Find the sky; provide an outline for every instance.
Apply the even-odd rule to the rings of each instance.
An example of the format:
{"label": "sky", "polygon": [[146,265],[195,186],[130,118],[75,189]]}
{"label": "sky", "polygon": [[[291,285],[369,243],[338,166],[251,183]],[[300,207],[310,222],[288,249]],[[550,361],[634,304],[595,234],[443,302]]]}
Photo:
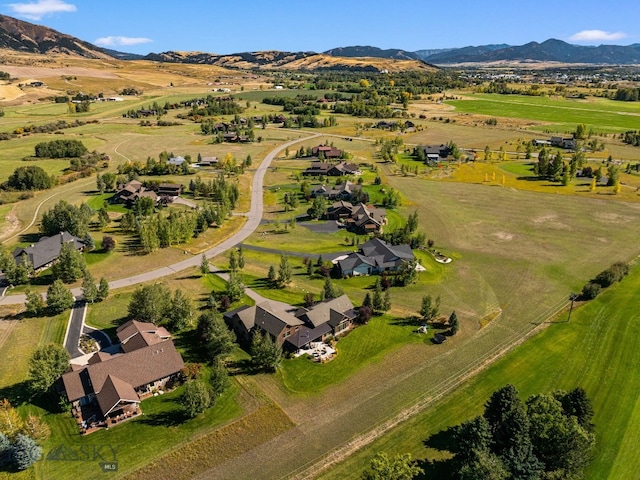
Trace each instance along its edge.
{"label": "sky", "polygon": [[359,45],[401,49],[409,51],[504,43],[517,45],[554,38],[581,45],[617,44],[626,45],[640,42],[640,0],[540,0],[533,2],[526,0],[460,0],[454,1],[410,0],[245,0],[241,1],[199,0],[168,1],[164,0],[16,0],[16,3],[0,3],[0,13],[33,23],[46,26],[99,46],[124,52],[143,54],[176,50],[225,54],[266,50],[322,52],[332,48]]}

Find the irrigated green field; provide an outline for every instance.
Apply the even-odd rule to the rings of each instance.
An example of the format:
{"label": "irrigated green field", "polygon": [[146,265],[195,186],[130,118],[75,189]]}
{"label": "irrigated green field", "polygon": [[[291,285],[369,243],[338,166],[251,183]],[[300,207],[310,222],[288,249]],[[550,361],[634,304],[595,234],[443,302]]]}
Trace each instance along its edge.
{"label": "irrigated green field", "polygon": [[452,100],[445,102],[455,107],[457,111],[500,117],[516,118],[547,122],[565,125],[574,129],[577,124],[584,123],[598,132],[617,132],[637,129],[640,119],[640,106],[630,102],[622,102],[603,99],[586,100],[512,95],[484,94],[468,95],[469,99],[461,100]]}
{"label": "irrigated green field", "polygon": [[[597,443],[594,459],[587,471],[586,480],[612,480],[637,478],[636,465],[640,455],[638,440],[638,413],[640,409],[640,357],[636,354],[640,348],[640,318],[637,307],[640,300],[640,268],[636,267],[630,276],[593,301],[574,311],[570,323],[566,322],[566,312],[541,333],[510,353],[488,369],[420,415],[396,428],[319,479],[358,478],[376,452],[386,452],[390,454],[410,452],[419,460],[437,460],[447,453],[424,447],[424,442],[437,433],[481,413],[485,402],[492,392],[508,383],[515,384],[523,398],[536,393],[553,391],[557,389],[569,390],[579,386],[585,388],[594,406]],[[437,467],[426,462],[424,466],[427,479]]]}

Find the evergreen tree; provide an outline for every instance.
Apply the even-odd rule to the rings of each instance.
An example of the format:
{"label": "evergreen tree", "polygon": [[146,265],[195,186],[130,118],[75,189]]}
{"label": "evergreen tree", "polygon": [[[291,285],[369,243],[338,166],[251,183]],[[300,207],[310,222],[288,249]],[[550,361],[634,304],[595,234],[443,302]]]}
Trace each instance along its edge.
{"label": "evergreen tree", "polygon": [[212,398],[216,398],[223,394],[225,390],[229,387],[230,383],[228,374],[227,370],[222,362],[216,361],[212,367],[209,379],[212,391]]}
{"label": "evergreen tree", "polygon": [[387,289],[385,292],[382,303],[381,310],[385,312],[389,311],[391,308],[391,302],[390,289]]}
{"label": "evergreen tree", "polygon": [[200,270],[203,276],[204,275],[210,273],[210,269],[209,262],[205,254],[203,252],[201,260],[200,269]]}
{"label": "evergreen tree", "polygon": [[277,277],[276,271],[274,266],[272,265],[271,265],[268,272],[268,279],[271,283],[273,285],[276,283]]}
{"label": "evergreen tree", "polygon": [[242,296],[244,292],[244,286],[242,283],[238,274],[234,272],[230,272],[225,293],[229,298],[233,302],[238,301]]}
{"label": "evergreen tree", "polygon": [[459,321],[457,315],[455,311],[453,311],[450,316],[449,318],[449,322],[448,322],[450,327],[451,333],[455,335],[459,330]]}
{"label": "evergreen tree", "polygon": [[229,261],[229,270],[233,272],[237,272],[238,268],[238,263],[236,251],[233,249],[230,250]]}
{"label": "evergreen tree", "polygon": [[363,306],[367,307],[372,308],[372,301],[371,296],[369,292],[367,292],[363,300],[362,305]]}
{"label": "evergreen tree", "polygon": [[281,285],[285,285],[291,282],[291,268],[289,264],[288,257],[285,255],[281,255],[280,264],[278,274],[277,282]]}
{"label": "evergreen tree", "polygon": [[335,298],[339,296],[337,291],[334,285],[331,281],[330,277],[326,277],[325,280],[323,289],[324,293],[324,298],[327,299],[331,299]]}
{"label": "evergreen tree", "polygon": [[0,430],[0,468],[4,467],[10,464],[11,460],[11,443],[8,437]]}
{"label": "evergreen tree", "polygon": [[234,333],[227,327],[221,315],[216,312],[205,312],[198,319],[197,330],[205,345],[209,360],[213,363],[229,355],[235,347],[236,338]]}
{"label": "evergreen tree", "polygon": [[239,269],[243,269],[245,266],[244,251],[242,246],[241,245],[238,249],[238,256],[237,254],[238,265]]}
{"label": "evergreen tree", "polygon": [[32,439],[26,435],[22,434],[18,434],[11,447],[13,463],[17,470],[25,470],[31,466],[42,457],[42,448]]}
{"label": "evergreen tree", "polygon": [[379,312],[382,310],[383,304],[383,299],[381,287],[380,285],[376,285],[373,296],[372,301],[372,307],[374,312]]}

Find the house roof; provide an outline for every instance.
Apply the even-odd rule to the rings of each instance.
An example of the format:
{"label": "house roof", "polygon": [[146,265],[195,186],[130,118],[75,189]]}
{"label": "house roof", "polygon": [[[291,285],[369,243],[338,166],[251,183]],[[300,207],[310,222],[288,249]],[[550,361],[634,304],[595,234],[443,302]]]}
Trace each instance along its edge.
{"label": "house roof", "polygon": [[223,315],[227,318],[237,317],[248,332],[256,326],[258,326],[272,335],[277,337],[286,326],[296,326],[303,325],[304,322],[300,320],[290,313],[280,309],[276,309],[271,302],[266,301],[257,305],[251,306],[244,306],[226,313]]}
{"label": "house roof", "polygon": [[59,257],[62,245],[65,243],[72,243],[74,248],[77,250],[83,249],[85,245],[82,239],[76,237],[65,231],[50,237],[42,237],[37,243],[27,247],[19,247],[14,250],[13,256],[17,264],[22,263],[22,255],[25,254],[35,269],[39,269],[54,261]]}
{"label": "house roof", "polygon": [[[322,302],[316,304],[309,308],[299,309],[295,316],[305,321],[305,323],[313,325],[314,328],[329,322],[333,318],[335,321],[336,317],[335,314],[338,314],[342,319],[344,316],[344,312],[348,312],[353,310],[353,305],[346,295],[342,295],[342,296]],[[331,312],[335,312],[333,317]]]}
{"label": "house roof", "polygon": [[88,365],[82,370],[65,373],[62,377],[63,382],[69,401],[74,401],[92,393],[99,393],[109,375],[116,375],[122,380],[130,384],[134,389],[176,373],[184,367],[184,361],[171,340],[167,340],[156,344],[137,349],[121,355],[115,355],[110,359]]}
{"label": "house roof", "polygon": [[121,401],[139,403],[140,399],[138,395],[130,384],[113,375],[108,375],[101,390],[96,396],[99,407],[104,416],[108,415],[112,410],[116,408]]}
{"label": "house roof", "polygon": [[331,332],[331,327],[327,322],[317,327],[311,328],[307,326],[302,327],[296,331],[290,336],[286,338],[285,343],[289,343],[296,348],[299,348],[312,342],[326,334]]}
{"label": "house roof", "polygon": [[159,329],[155,324],[148,322],[141,322],[137,320],[130,320],[125,323],[119,326],[116,330],[116,335],[120,341],[120,342],[124,342],[130,338],[138,333],[143,332],[154,332]]}
{"label": "house roof", "polygon": [[405,244],[397,245],[392,245],[378,238],[373,238],[361,246],[360,249],[363,255],[369,257],[378,255],[383,257],[385,262],[395,259],[412,260],[414,259],[414,255],[409,245]]}

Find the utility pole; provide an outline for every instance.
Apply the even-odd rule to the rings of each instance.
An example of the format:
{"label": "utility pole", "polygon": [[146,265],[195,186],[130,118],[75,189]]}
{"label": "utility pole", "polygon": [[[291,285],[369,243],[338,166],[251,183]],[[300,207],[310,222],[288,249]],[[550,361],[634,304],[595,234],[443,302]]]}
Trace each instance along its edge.
{"label": "utility pole", "polygon": [[574,293],[571,293],[569,297],[569,298],[571,302],[570,309],[567,322],[569,323],[570,321],[571,315],[574,305],[575,300],[577,299],[579,295]]}

